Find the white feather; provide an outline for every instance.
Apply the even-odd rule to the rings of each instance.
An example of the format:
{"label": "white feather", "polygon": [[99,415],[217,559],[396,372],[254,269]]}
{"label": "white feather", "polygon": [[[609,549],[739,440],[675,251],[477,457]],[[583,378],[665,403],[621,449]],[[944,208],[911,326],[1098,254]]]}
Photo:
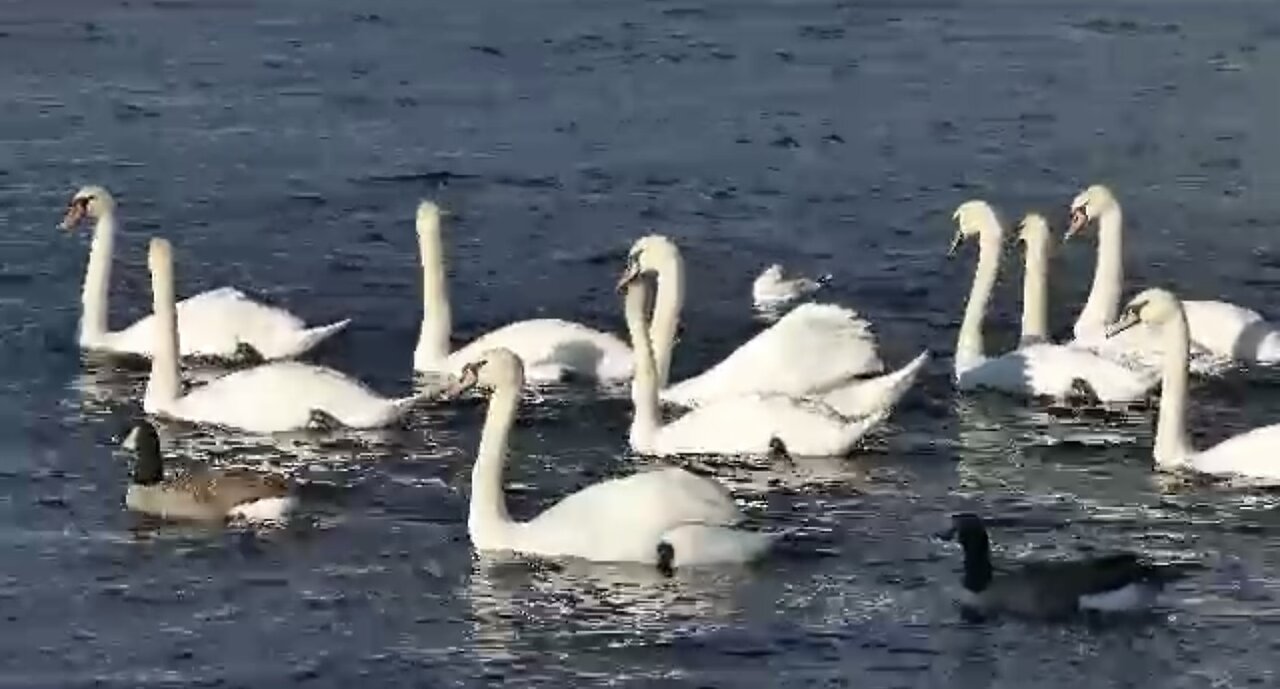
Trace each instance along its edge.
{"label": "white feather", "polygon": [[143,407],[146,412],[196,422],[207,423],[264,433],[302,429],[306,427],[313,411],[325,412],[350,428],[370,428],[388,425],[403,415],[422,395],[393,399],[378,396],[359,382],[331,369],[292,361],[271,363],[226,375],[182,394],[176,352],[180,350],[175,320],[172,250],[166,239],[152,239],[148,260],[152,275],[153,307],[159,327],[152,330],[156,341]]}
{"label": "white feather", "polygon": [[281,524],[288,521],[297,505],[297,500],[293,497],[276,497],[257,500],[236,505],[229,512],[227,517],[257,524]]}
{"label": "white feather", "polygon": [[[178,328],[181,336],[180,356],[231,357],[241,343],[249,345],[267,359],[291,358],[305,352],[346,327],[347,320],[310,329],[302,320],[283,309],[254,301],[237,289],[224,287],[186,298],[177,305]],[[154,317],[149,315],[120,331],[110,332],[107,327],[111,265],[117,223],[114,198],[101,187],[86,187],[77,193],[76,198],[85,198],[91,213],[97,216],[84,284],[80,343],[84,348],[150,357],[155,340],[153,332]]]}
{"label": "white feather", "polygon": [[[733,557],[749,559],[762,556],[761,535],[733,528],[744,519],[727,491],[715,481],[678,469],[651,471],[597,483],[572,494],[528,522],[513,521],[507,513],[502,483],[509,433],[513,425],[523,376],[520,360],[507,350],[492,350],[481,359],[477,383],[493,390],[472,477],[472,491],[467,528],[475,549],[483,551],[510,551],[540,556],[584,558],[591,561],[657,563],[659,545],[669,538],[676,540],[677,562],[724,561]],[[696,533],[676,531],[692,523],[709,528]]]}
{"label": "white feather", "polygon": [[416,219],[423,279],[423,315],[418,343],[414,353],[414,370],[426,373],[441,373],[456,376],[464,365],[490,349],[505,348],[519,355],[528,367],[527,381],[536,383],[555,382],[571,376],[602,382],[628,380],[632,373],[631,353],[625,342],[616,336],[576,323],[555,319],[536,319],[514,323],[482,336],[451,355],[452,318],[449,298],[439,209],[434,203],[424,201],[419,206]]}
{"label": "white feather", "polygon": [[1078,600],[1079,607],[1084,610],[1092,610],[1100,612],[1126,612],[1150,608],[1155,604],[1158,592],[1154,586],[1138,582],[1130,584],[1115,590],[1094,594],[1081,595]]}
{"label": "white feather", "polygon": [[759,309],[770,309],[780,307],[809,295],[822,287],[822,282],[801,276],[790,278],[785,276],[781,265],[773,264],[768,267],[753,281],[752,288],[753,303]]}
{"label": "white feather", "polygon": [[979,244],[979,260],[956,346],[954,377],[957,387],[962,390],[991,389],[1017,394],[1064,398],[1072,395],[1077,380],[1087,383],[1103,402],[1133,401],[1143,399],[1159,378],[1153,370],[1129,366],[1080,347],[1050,344],[1026,345],[1004,355],[988,357],[984,353],[983,322],[998,273],[1003,244],[1004,230],[991,207],[983,201],[970,201],[961,205],[955,213],[960,237],[977,235]]}

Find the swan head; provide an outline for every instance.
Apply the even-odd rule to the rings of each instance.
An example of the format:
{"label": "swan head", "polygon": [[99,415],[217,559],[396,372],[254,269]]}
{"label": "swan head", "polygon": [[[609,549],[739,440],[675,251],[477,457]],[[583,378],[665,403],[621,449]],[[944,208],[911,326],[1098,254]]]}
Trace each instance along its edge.
{"label": "swan head", "polygon": [[1091,220],[1111,211],[1118,207],[1117,201],[1111,191],[1105,185],[1095,184],[1080,192],[1072,201],[1070,207],[1070,222],[1064,239],[1070,239],[1088,225]]}
{"label": "swan head", "polygon": [[665,265],[677,260],[679,256],[679,251],[674,242],[663,235],[654,234],[639,239],[633,244],[626,257],[626,265],[617,285],[619,292],[640,274],[658,270]]}
{"label": "swan head", "polygon": [[1032,212],[1025,215],[1018,227],[1017,240],[1023,242],[1028,248],[1049,245],[1051,238],[1051,234],[1047,220],[1042,214]]}
{"label": "swan head", "polygon": [[492,390],[504,385],[513,385],[518,388],[523,386],[524,376],[523,364],[517,355],[505,348],[496,348],[482,353],[478,358],[463,365],[458,378],[444,393],[445,399],[453,399],[474,388],[487,389]]}
{"label": "swan head", "polygon": [[153,275],[171,270],[172,262],[172,250],[171,243],[166,239],[156,237],[151,239],[149,246],[148,257],[148,265],[149,269]]}
{"label": "swan head", "polygon": [[948,250],[948,256],[954,256],[963,242],[970,237],[993,233],[998,236],[1001,230],[998,219],[993,209],[987,202],[979,200],[970,200],[961,204],[953,214],[953,219],[957,224],[957,231]]}
{"label": "swan head", "polygon": [[419,234],[430,231],[438,232],[439,230],[441,219],[452,215],[447,211],[443,210],[439,205],[430,200],[424,200],[419,203],[417,210],[415,224]]}
{"label": "swan head", "polygon": [[1117,321],[1106,328],[1106,337],[1112,337],[1141,323],[1158,326],[1173,320],[1182,314],[1182,304],[1172,292],[1159,288],[1149,288],[1135,296],[1123,309]]}
{"label": "swan head", "polygon": [[99,218],[114,211],[115,203],[113,196],[102,186],[90,185],[81,188],[73,195],[61,225],[61,229],[69,231],[76,229],[85,218]]}

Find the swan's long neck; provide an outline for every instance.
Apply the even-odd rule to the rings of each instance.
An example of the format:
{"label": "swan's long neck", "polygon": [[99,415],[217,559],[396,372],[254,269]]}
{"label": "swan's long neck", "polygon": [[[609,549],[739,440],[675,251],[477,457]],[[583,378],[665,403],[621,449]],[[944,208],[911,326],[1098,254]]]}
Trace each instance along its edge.
{"label": "swan's long neck", "polygon": [[685,295],[684,261],[678,251],[673,251],[660,257],[657,269],[657,290],[655,299],[653,319],[650,329],[650,336],[656,373],[656,384],[659,389],[665,388],[669,383],[672,356]]}
{"label": "swan's long neck", "polygon": [[152,354],[151,371],[144,395],[144,408],[149,411],[163,410],[167,405],[177,400],[180,394],[179,361],[180,346],[177,322],[176,303],[171,252],[166,244],[164,248],[152,251],[152,282],[154,319],[153,332],[154,341]]}
{"label": "swan's long neck", "polygon": [[1047,241],[1034,241],[1026,246],[1026,250],[1023,287],[1023,302],[1021,328],[1021,344],[1029,344],[1048,341],[1048,289],[1049,247]]}
{"label": "swan's long neck", "polygon": [[1075,324],[1075,333],[1077,337],[1097,336],[1104,332],[1106,327],[1115,321],[1118,316],[1123,287],[1123,251],[1122,212],[1118,205],[1111,207],[1099,217],[1097,260],[1092,286],[1085,306]]}
{"label": "swan's long neck", "polygon": [[1185,465],[1193,452],[1186,428],[1186,414],[1188,398],[1188,374],[1190,343],[1188,324],[1180,304],[1176,316],[1163,325],[1163,332],[1165,353],[1162,386],[1154,452],[1157,465],[1175,467]]}
{"label": "swan's long neck", "polygon": [[958,365],[980,359],[984,356],[983,323],[990,298],[998,275],[1003,232],[998,223],[994,222],[988,227],[983,229],[979,236],[979,256],[974,280],[971,288],[959,334],[956,348],[955,359]]}
{"label": "swan's long neck", "polygon": [[625,316],[632,343],[635,370],[631,389],[634,412],[630,435],[632,448],[642,452],[651,447],[660,425],[658,390],[659,372],[655,364],[646,315],[650,287],[642,277],[631,282],[626,288],[625,303]]}
{"label": "swan's long neck", "polygon": [[108,314],[109,290],[114,239],[117,223],[114,211],[108,208],[101,212],[95,224],[82,292],[82,314],[80,328],[80,340],[83,345],[95,344],[108,334]]}
{"label": "swan's long neck", "polygon": [[418,231],[423,279],[423,314],[419,338],[414,355],[415,368],[419,370],[442,369],[450,352],[451,316],[439,218],[419,221]]}
{"label": "swan's long neck", "polygon": [[513,525],[506,506],[503,485],[503,475],[510,432],[514,423],[520,391],[523,386],[522,376],[518,372],[495,389],[491,396],[482,433],[480,444],[472,474],[472,492],[469,509],[468,529],[474,544],[479,548],[498,549],[505,546]]}

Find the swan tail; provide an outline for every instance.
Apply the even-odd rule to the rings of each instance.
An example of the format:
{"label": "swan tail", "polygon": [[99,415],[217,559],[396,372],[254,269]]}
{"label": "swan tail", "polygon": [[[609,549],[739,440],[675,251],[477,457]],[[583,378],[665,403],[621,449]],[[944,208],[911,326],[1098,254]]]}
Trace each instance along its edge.
{"label": "swan tail", "polygon": [[296,356],[309,351],[321,343],[345,329],[350,323],[352,319],[345,319],[331,324],[307,329],[301,333],[289,356]]}
{"label": "swan tail", "polygon": [[918,356],[898,370],[873,378],[852,381],[823,395],[823,401],[845,417],[861,417],[890,411],[915,383],[924,367],[931,358],[931,353],[925,349]]}

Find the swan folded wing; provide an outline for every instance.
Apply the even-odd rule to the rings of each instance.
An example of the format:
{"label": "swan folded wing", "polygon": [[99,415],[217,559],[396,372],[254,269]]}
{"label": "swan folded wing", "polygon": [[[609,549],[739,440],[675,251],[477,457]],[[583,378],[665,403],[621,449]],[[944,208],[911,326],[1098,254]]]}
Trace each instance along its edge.
{"label": "swan folded wing", "polygon": [[746,395],[716,401],[694,409],[659,430],[654,442],[656,454],[665,455],[694,454],[764,454],[770,451],[770,441],[776,438],[782,441],[790,453],[803,456],[827,456],[847,454],[866,433],[885,418],[885,413],[852,419],[841,416],[823,402],[778,395]]}
{"label": "swan folded wing", "polygon": [[1275,339],[1275,327],[1256,311],[1233,304],[1219,301],[1190,301],[1182,300],[1192,342],[1217,357],[1251,362],[1275,360],[1280,353],[1273,343],[1263,347],[1264,342]]}
{"label": "swan folded wing", "polygon": [[561,376],[580,376],[594,380],[627,380],[633,375],[631,348],[618,337],[577,323],[556,319],[535,319],[510,324],[482,336],[452,354],[448,361],[450,374],[458,375],[462,367],[491,349],[504,348],[515,353],[525,363],[526,377],[531,382],[558,382]]}
{"label": "swan folded wing", "polygon": [[702,374],[673,385],[662,392],[662,400],[686,406],[694,406],[716,399],[754,393],[778,393],[799,396],[830,388],[855,376],[883,371],[877,343],[870,323],[851,310],[827,304],[803,304],[740,347],[718,364]]}
{"label": "swan folded wing", "polygon": [[1253,481],[1268,483],[1280,483],[1280,424],[1257,428],[1228,439],[1209,449],[1191,456],[1190,468],[1202,473],[1228,477],[1235,476]]}
{"label": "swan folded wing", "polygon": [[[285,310],[255,302],[235,288],[225,287],[195,295],[178,303],[177,310],[183,356],[231,357],[241,343],[248,344],[268,359],[293,355],[306,328],[303,321]],[[154,341],[151,330],[155,315],[148,315],[114,336],[115,344],[121,351],[148,354]]]}
{"label": "swan folded wing", "polygon": [[[1158,370],[1164,356],[1164,347],[1157,331],[1147,324],[1140,323],[1110,338],[1101,333],[1087,335],[1077,339],[1065,346],[1085,349],[1132,369]],[[1198,343],[1191,342],[1190,370],[1199,375],[1219,375],[1232,366],[1232,358],[1217,355]]]}
{"label": "swan folded wing", "polygon": [[330,369],[297,362],[279,362],[236,372],[195,388],[162,411],[182,419],[237,428],[255,432],[276,432],[307,428],[312,411],[322,411],[350,428],[367,428],[385,425],[400,417],[408,407],[401,401],[381,397],[359,382]]}
{"label": "swan folded wing", "polygon": [[744,519],[729,494],[715,482],[680,469],[666,469],[640,473],[595,484],[565,498],[535,518],[518,526],[516,543],[509,544],[508,549],[537,555],[577,557],[602,562],[638,562],[652,564],[657,562],[657,547],[665,533],[680,525],[690,523],[730,526],[740,523]]}

